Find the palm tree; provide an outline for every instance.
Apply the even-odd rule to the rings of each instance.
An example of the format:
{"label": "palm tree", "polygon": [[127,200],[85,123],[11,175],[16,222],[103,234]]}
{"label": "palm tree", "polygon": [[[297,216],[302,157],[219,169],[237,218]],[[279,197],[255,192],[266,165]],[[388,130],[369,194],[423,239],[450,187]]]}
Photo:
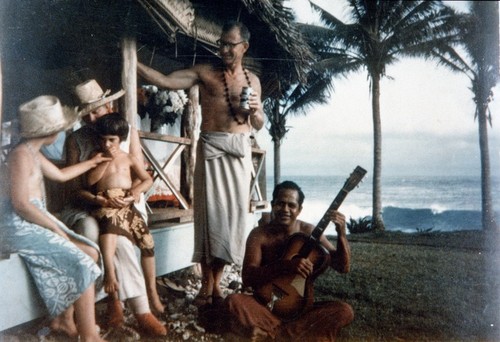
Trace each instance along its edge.
{"label": "palm tree", "polygon": [[281,89],[281,96],[267,99],[264,104],[264,110],[268,118],[268,130],[271,136],[273,142],[274,160],[274,187],[280,182],[281,176],[281,161],[280,148],[283,140],[286,134],[289,130],[287,124],[287,117],[294,115],[305,115],[308,109],[318,104],[324,104],[328,102],[327,94],[332,90],[331,76],[329,72],[319,74],[314,70],[310,70],[306,77],[306,82],[302,83],[300,82],[288,87],[288,89]]}
{"label": "palm tree", "polygon": [[495,218],[492,201],[491,188],[491,177],[488,138],[488,122],[491,126],[491,113],[489,109],[489,104],[492,99],[492,88],[497,84],[499,77],[499,5],[497,1],[473,1],[471,5],[471,13],[462,16],[461,35],[462,45],[465,50],[465,57],[454,49],[442,51],[436,51],[436,55],[442,63],[455,71],[460,71],[466,74],[471,82],[471,90],[474,95],[473,99],[476,106],[475,111],[475,117],[478,121],[481,168],[482,214],[482,229],[493,231],[498,229]]}
{"label": "palm tree", "polygon": [[318,12],[324,26],[311,28],[308,34],[328,48],[321,50],[322,59],[317,65],[318,70],[328,70],[332,74],[345,76],[352,72],[366,69],[370,83],[372,106],[373,134],[374,140],[373,151],[374,155],[373,174],[372,227],[379,231],[385,229],[382,217],[381,184],[382,160],[381,112],[380,107],[380,81],[386,74],[386,67],[396,62],[401,57],[434,57],[433,50],[451,44],[457,35],[455,12],[438,1],[348,0],[351,22],[345,23],[310,1],[312,8]]}

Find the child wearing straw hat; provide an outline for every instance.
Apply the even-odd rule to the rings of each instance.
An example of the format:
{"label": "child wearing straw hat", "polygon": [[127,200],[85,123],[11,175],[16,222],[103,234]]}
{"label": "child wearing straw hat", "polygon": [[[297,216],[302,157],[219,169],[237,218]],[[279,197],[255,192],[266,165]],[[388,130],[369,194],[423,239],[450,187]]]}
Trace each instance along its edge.
{"label": "child wearing straw hat", "polygon": [[97,246],[92,242],[74,233],[46,210],[44,176],[54,181],[63,182],[78,176],[95,167],[100,163],[110,159],[99,154],[87,161],[60,169],[43,156],[40,150],[41,146],[52,144],[56,138],[57,133],[72,126],[78,118],[78,113],[74,110],[63,108],[58,98],[53,96],[40,96],[19,106],[20,135],[22,140],[9,154],[7,162],[9,171],[9,196],[1,202],[0,230],[2,234],[2,243],[10,253],[18,253],[25,263],[52,319],[50,326],[52,330],[64,333],[72,337],[80,336],[80,341],[103,341],[96,330],[94,303],[95,283],[101,280],[101,271],[96,262],[101,259]]}

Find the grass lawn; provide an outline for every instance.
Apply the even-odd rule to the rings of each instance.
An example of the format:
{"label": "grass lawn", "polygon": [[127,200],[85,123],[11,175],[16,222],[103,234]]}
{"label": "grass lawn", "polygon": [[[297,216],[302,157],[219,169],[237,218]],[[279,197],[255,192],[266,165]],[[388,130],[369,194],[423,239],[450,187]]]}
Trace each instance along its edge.
{"label": "grass lawn", "polygon": [[[408,234],[389,232],[381,234],[354,234],[349,236],[352,253],[351,271],[346,274],[339,274],[329,269],[315,280],[315,300],[342,299],[354,308],[355,318],[352,324],[340,332],[339,342],[378,341],[463,341],[500,342],[500,250],[500,236],[487,235],[479,231],[448,233],[424,233]],[[220,335],[209,336],[188,326],[183,331],[189,330],[190,337],[186,338],[183,334],[170,333],[168,338],[146,339],[142,341],[192,341],[219,342],[224,340]],[[39,340],[37,332],[40,328],[39,324],[0,336],[0,341],[11,342],[25,341],[34,342]],[[118,335],[113,338],[109,337],[109,341],[130,341],[128,335]],[[51,336],[44,341],[64,342],[68,340],[57,336]],[[183,312],[191,320],[196,319],[192,312]],[[186,310],[190,306],[180,305]]]}
{"label": "grass lawn", "polygon": [[338,298],[347,301],[355,310],[355,320],[350,326],[342,331],[339,341],[500,341],[499,254],[497,247],[498,237],[492,236],[487,238],[479,231],[468,232],[413,234],[394,233],[353,235],[348,237],[351,242],[352,262],[351,273],[341,275],[329,269],[315,281],[315,300]]}

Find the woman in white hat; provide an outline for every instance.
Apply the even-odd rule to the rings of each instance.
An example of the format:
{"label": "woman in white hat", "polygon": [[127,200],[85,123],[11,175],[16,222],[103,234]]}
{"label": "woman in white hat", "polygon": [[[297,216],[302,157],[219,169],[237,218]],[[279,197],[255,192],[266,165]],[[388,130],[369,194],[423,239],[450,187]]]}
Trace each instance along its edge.
{"label": "woman in white hat", "polygon": [[50,325],[53,330],[64,333],[73,337],[80,335],[81,341],[103,341],[96,330],[94,308],[94,284],[101,276],[101,270],[96,263],[100,258],[97,245],[74,233],[47,211],[45,200],[44,176],[54,181],[63,182],[80,175],[109,159],[99,155],[87,161],[66,168],[60,169],[43,156],[39,149],[43,146],[53,143],[59,131],[68,129],[76,121],[78,114],[75,110],[63,109],[58,98],[53,96],[41,96],[23,104],[19,108],[20,134],[22,138],[20,142],[9,154],[8,160],[10,197],[2,202],[2,214],[0,221],[3,243],[11,253],[18,253],[24,261],[32,277],[50,315],[53,319]]}
{"label": "woman in white hat", "polygon": [[[113,94],[108,90],[104,91],[95,79],[91,79],[76,86],[74,91],[79,103],[79,112],[85,125],[71,134],[67,139],[65,145],[67,165],[71,165],[87,159],[94,152],[100,149],[99,138],[94,129],[94,123],[100,118],[113,112],[113,101],[124,95],[123,89]],[[123,301],[141,294],[146,290],[151,311],[157,315],[163,313],[164,307],[157,292],[156,283],[155,260],[151,258],[142,264],[142,269],[138,263],[133,244],[127,239],[123,237],[117,237],[117,249],[121,258],[115,258],[115,262],[119,262],[122,266],[121,279],[119,279],[119,294],[131,294],[119,299]],[[94,194],[85,188],[85,180],[78,178],[68,183],[69,198],[75,199],[65,207],[61,214],[61,219],[74,231],[98,243],[99,228],[96,220],[90,215],[89,211],[99,204],[95,198]],[[130,154],[143,165],[144,161],[138,131],[129,125],[129,133],[126,139],[120,143],[120,149]],[[135,205],[147,223],[144,195],[137,199]],[[140,286],[137,279],[145,277],[145,289]],[[122,207],[128,206],[130,202],[122,202]],[[117,316],[111,312],[109,316]]]}

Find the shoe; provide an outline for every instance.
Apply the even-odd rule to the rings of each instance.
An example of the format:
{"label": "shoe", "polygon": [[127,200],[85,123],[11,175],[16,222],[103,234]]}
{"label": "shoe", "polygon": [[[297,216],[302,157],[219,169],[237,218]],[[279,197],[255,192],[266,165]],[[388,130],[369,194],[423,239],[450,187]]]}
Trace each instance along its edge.
{"label": "shoe", "polygon": [[139,327],[142,332],[150,336],[167,336],[167,328],[151,313],[146,313],[144,314],[135,314],[136,319]]}
{"label": "shoe", "polygon": [[124,320],[123,309],[122,304],[120,300],[113,299],[109,301],[108,300],[107,313],[109,318],[108,323],[109,327],[113,327],[114,328],[122,326],[124,324]]}

